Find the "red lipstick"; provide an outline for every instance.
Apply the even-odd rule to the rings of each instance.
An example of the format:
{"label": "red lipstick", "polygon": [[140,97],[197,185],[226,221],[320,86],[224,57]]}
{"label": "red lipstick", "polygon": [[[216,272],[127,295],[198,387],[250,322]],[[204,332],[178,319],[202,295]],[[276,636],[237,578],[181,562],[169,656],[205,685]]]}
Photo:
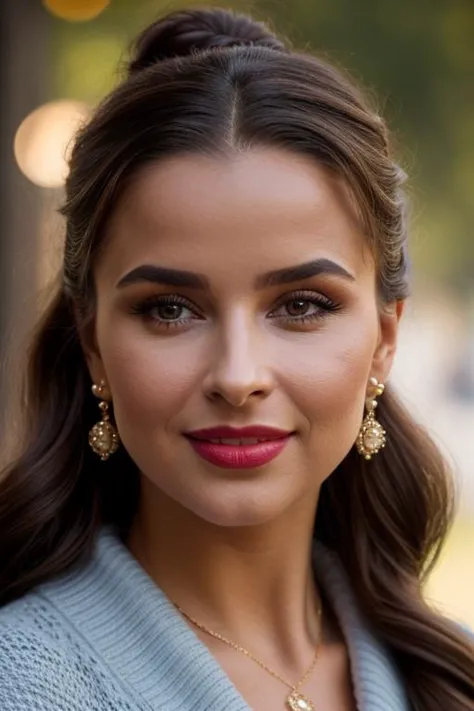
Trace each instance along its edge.
{"label": "red lipstick", "polygon": [[220,426],[187,432],[185,436],[198,454],[204,459],[217,466],[224,468],[243,469],[259,467],[269,462],[278,456],[289,442],[292,432],[260,425],[241,428],[226,426]]}

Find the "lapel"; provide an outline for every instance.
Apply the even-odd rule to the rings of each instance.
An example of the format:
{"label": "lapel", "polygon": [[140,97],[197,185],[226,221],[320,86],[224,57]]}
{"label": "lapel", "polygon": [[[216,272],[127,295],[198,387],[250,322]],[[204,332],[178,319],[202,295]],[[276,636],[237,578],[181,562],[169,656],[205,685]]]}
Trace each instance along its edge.
{"label": "lapel", "polygon": [[348,647],[353,685],[358,711],[409,711],[410,707],[401,678],[388,651],[371,630],[360,614],[344,569],[337,555],[317,542],[313,551],[314,567],[318,581],[332,604]]}

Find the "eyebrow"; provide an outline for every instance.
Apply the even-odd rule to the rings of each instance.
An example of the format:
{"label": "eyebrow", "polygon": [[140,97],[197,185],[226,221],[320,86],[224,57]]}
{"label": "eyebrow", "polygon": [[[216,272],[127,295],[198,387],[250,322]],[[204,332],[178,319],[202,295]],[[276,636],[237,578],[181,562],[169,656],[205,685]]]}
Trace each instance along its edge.
{"label": "eyebrow", "polygon": [[[272,286],[287,284],[308,279],[320,275],[335,275],[351,281],[355,281],[355,277],[338,263],[325,258],[321,258],[297,265],[269,272],[256,278],[255,286],[258,290]],[[209,289],[209,280],[204,276],[197,273],[149,264],[145,264],[135,268],[122,277],[117,284],[117,289],[141,282],[155,283],[184,288],[201,289]]]}
{"label": "eyebrow", "polygon": [[321,258],[304,263],[274,271],[269,272],[257,278],[256,284],[257,288],[265,288],[271,286],[286,284],[307,279],[321,275],[333,275],[341,277],[350,281],[355,281],[355,277],[339,264],[326,258]]}
{"label": "eyebrow", "polygon": [[154,265],[144,264],[134,269],[121,278],[117,284],[117,288],[122,288],[129,285],[144,282],[148,282],[168,285],[178,287],[200,289],[208,288],[209,284],[207,279],[203,276],[189,271],[178,270]]}

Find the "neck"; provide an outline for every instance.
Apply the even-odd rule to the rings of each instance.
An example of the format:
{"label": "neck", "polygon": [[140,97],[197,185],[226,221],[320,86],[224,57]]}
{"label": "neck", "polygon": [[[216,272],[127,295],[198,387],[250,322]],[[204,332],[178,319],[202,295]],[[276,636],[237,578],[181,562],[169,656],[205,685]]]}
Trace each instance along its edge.
{"label": "neck", "polygon": [[[209,523],[183,507],[151,484],[143,483],[141,504],[127,541],[129,549],[148,574],[171,600],[186,613],[213,631],[219,633],[264,659],[277,658],[288,667],[303,668],[311,658],[321,633],[321,621],[318,614],[321,602],[313,571],[312,554],[315,505],[302,507],[281,519],[258,526],[231,528]],[[212,637],[203,633],[206,644],[213,645]]]}

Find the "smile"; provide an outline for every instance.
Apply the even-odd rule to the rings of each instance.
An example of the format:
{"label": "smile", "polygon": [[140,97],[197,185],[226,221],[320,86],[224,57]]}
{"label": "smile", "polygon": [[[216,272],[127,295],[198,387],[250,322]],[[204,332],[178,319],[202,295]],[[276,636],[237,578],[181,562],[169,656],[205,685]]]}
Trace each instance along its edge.
{"label": "smile", "polygon": [[257,439],[259,438],[224,438],[220,439],[213,439],[207,440],[215,444],[222,444],[239,446],[252,445],[258,444],[265,441],[271,441],[270,438],[264,439],[266,438]]}
{"label": "smile", "polygon": [[225,426],[189,432],[185,435],[196,453],[205,460],[219,467],[233,469],[248,469],[262,466],[276,458],[286,447],[293,433],[287,431],[261,426],[257,426],[238,429]]}

